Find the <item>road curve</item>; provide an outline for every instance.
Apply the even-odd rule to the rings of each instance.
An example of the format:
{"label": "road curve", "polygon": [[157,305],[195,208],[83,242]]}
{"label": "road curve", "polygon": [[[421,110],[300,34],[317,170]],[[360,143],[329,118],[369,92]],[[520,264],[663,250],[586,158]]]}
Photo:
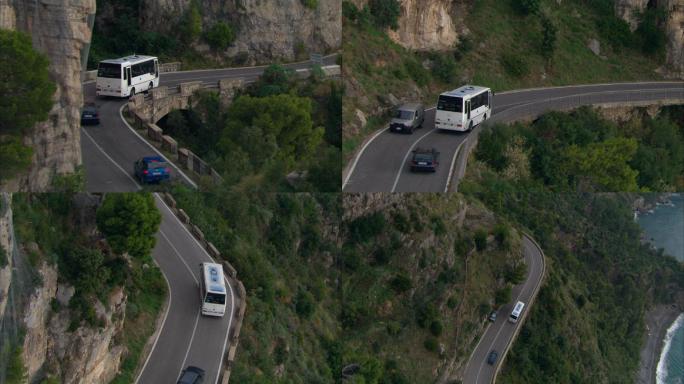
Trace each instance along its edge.
{"label": "road curve", "polygon": [[169,300],[161,327],[157,332],[153,346],[136,381],[140,384],[155,383],[175,383],[182,369],[190,365],[201,367],[206,371],[206,383],[217,383],[222,365],[222,361],[236,309],[234,293],[236,288],[231,286],[229,280],[226,314],[221,319],[199,315],[201,301],[199,288],[200,274],[199,263],[214,261],[159,196],[155,194],[155,203],[162,216],[162,221],[156,237],[157,241],[152,256],[163,272],[169,286]]}
{"label": "road curve", "polygon": [[[162,216],[162,220],[152,255],[165,277],[169,290],[168,306],[163,316],[161,327],[156,331],[152,347],[137,378],[135,383],[175,383],[182,369],[190,365],[201,367],[206,371],[205,383],[218,383],[229,334],[235,313],[235,288],[228,283],[230,293],[226,315],[220,319],[200,316],[199,263],[212,260],[205,250],[173,213],[160,197],[155,195],[155,202]],[[129,128],[121,118],[120,111],[126,100],[95,97],[94,83],[83,84],[85,99],[99,105],[101,125],[81,128],[81,146],[86,178],[86,190],[90,192],[114,192],[137,191],[142,188],[132,176],[132,163],[140,157],[155,153],[151,146]],[[260,75],[265,67],[257,67],[179,72],[162,74],[160,84],[168,87],[187,81],[215,82],[222,78],[239,77],[252,81]],[[310,67],[309,62],[286,65],[294,69]],[[334,55],[324,58],[326,65],[335,61]],[[176,177],[185,176],[177,172]]]}
{"label": "road curve", "polygon": [[[385,129],[365,144],[353,158],[343,185],[343,192],[445,192],[452,174],[450,170],[458,151],[472,134],[437,130],[434,127],[435,108],[426,110],[424,128],[417,130],[411,135],[392,133]],[[568,109],[574,106],[613,102],[643,102],[669,100],[684,100],[684,82],[653,82],[602,84],[530,89],[506,92],[495,94],[493,98],[493,115],[490,121],[507,122],[548,111]],[[440,153],[440,164],[436,173],[429,174],[411,173],[408,164],[411,150],[417,147],[435,147]]]}
{"label": "road curve", "polygon": [[[497,373],[515,337],[521,328],[541,285],[545,271],[545,262],[543,252],[535,242],[525,234],[522,243],[525,262],[528,268],[528,274],[526,280],[512,289],[512,302],[504,305],[500,308],[496,321],[488,326],[471,355],[464,371],[462,382],[466,384],[489,384],[494,382]],[[517,301],[523,301],[525,305],[522,318],[515,324],[508,322],[508,318],[513,307]],[[500,354],[494,365],[489,365],[486,358],[493,349]]]}
{"label": "road curve", "polygon": [[[132,177],[134,162],[142,156],[157,154],[152,147],[127,126],[120,116],[120,109],[128,100],[113,98],[98,98],[95,94],[95,82],[83,84],[84,98],[87,102],[95,103],[99,107],[101,124],[97,126],[90,126],[81,128],[81,149],[86,181],[86,190],[90,192],[118,192],[135,191],[140,188]],[[174,86],[182,82],[199,81],[206,83],[215,83],[224,78],[242,78],[246,81],[253,81],[262,73],[266,66],[187,71],[164,73],[160,74],[160,86]],[[288,64],[283,66],[293,69],[309,68],[312,62],[307,62]],[[323,61],[325,65],[334,64],[337,55],[329,55]],[[183,180],[188,180],[176,169],[172,169],[172,177]]]}

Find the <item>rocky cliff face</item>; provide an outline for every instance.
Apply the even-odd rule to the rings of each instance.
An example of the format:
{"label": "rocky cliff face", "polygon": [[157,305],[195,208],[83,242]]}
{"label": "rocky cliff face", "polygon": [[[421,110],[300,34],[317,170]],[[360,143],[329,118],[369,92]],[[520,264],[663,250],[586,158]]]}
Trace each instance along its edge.
{"label": "rocky cliff face", "polygon": [[[237,32],[235,42],[222,55],[228,57],[240,57],[242,61],[249,64],[270,62],[274,59],[294,60],[298,51],[317,52],[326,52],[340,48],[341,42],[341,2],[337,0],[319,0],[316,9],[309,9],[299,0],[233,0],[229,1],[208,0],[199,2],[203,28],[207,28],[219,21],[229,22]],[[168,20],[178,20],[190,6],[191,0],[152,0],[143,2],[141,13],[141,21],[143,29],[161,32],[167,32],[174,24]],[[208,51],[208,46],[198,45],[197,50]]]}
{"label": "rocky cliff face", "polygon": [[[398,21],[399,27],[396,31],[391,30],[387,33],[395,42],[407,48],[417,50],[440,50],[453,48],[459,36],[467,34],[468,30],[463,21],[467,11],[467,1],[461,0],[400,0],[401,8],[401,14]],[[353,0],[352,2],[360,9],[367,5],[368,0]]]}
{"label": "rocky cliff face", "polygon": [[645,10],[650,4],[659,6],[667,11],[667,18],[665,26],[667,41],[666,65],[662,72],[668,77],[675,78],[684,78],[684,0],[660,0],[656,1],[642,0],[616,0],[615,5],[615,11],[617,16],[628,22],[632,30],[636,29],[638,25],[638,15]]}
{"label": "rocky cliff face", "polygon": [[11,195],[2,192],[0,199],[0,248],[4,251],[5,259],[7,264],[2,268],[2,261],[0,261],[0,319],[4,316],[8,298],[9,288],[11,280],[13,243],[13,231],[12,212],[10,204],[11,199]]}
{"label": "rocky cliff face", "polygon": [[9,183],[6,189],[39,191],[47,189],[54,174],[72,173],[81,162],[80,137],[80,110],[83,100],[81,84],[81,66],[82,52],[90,42],[92,32],[87,21],[88,16],[95,13],[95,0],[38,0],[34,1],[16,0],[0,0],[0,28],[21,30],[31,36],[34,48],[47,55],[50,61],[49,70],[52,78],[57,84],[57,90],[54,96],[55,103],[46,122],[37,124],[31,136],[24,139],[25,143],[35,149],[32,163],[28,174]]}
{"label": "rocky cliff face", "polygon": [[[117,289],[111,294],[106,308],[99,302],[95,305],[97,316],[105,325],[100,328],[81,326],[73,331],[69,330],[71,315],[68,306],[74,288],[57,283],[57,269],[44,263],[38,272],[43,284],[32,293],[24,318],[25,335],[22,358],[27,369],[29,382],[40,379],[48,374],[59,379],[60,383],[108,383],[116,376],[125,348],[114,343],[114,339],[122,330],[125,310],[126,298],[121,289]],[[57,299],[62,309],[57,312],[52,311],[52,301]]]}

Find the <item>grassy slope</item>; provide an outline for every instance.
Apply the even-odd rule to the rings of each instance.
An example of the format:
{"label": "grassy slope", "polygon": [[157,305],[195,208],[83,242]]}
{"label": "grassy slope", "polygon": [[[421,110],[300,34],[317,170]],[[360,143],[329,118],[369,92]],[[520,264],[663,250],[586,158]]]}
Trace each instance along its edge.
{"label": "grassy slope", "polygon": [[531,180],[503,178],[474,159],[469,162],[468,174],[461,187],[465,194],[480,199],[496,212],[528,228],[544,249],[548,262],[549,274],[529,317],[504,366],[500,381],[504,383],[548,382],[563,383],[594,382],[630,382],[638,365],[640,344],[644,333],[643,318],[645,312],[652,304],[672,302],[675,293],[684,287],[684,265],[640,243],[640,229],[633,221],[630,203],[633,196],[614,194],[554,193]]}
{"label": "grassy slope", "polygon": [[[350,204],[339,194],[254,194],[250,196],[237,192],[192,193],[178,188],[174,193],[179,204],[205,232],[207,236],[235,266],[248,291],[248,305],[232,379],[242,383],[326,383],[339,381],[341,368],[352,363],[361,363],[365,370],[354,378],[376,383],[379,378],[393,382],[430,382],[442,360],[437,353],[428,351],[422,344],[433,336],[416,323],[417,309],[431,302],[437,310],[429,319],[441,321],[443,332],[435,341],[444,345],[447,358],[456,354],[461,362],[469,353],[468,343],[474,342],[474,331],[482,325],[497,287],[505,282],[494,283],[505,266],[519,256],[519,237],[510,235],[511,250],[501,250],[493,239],[487,251],[470,251],[471,265],[466,275],[463,255],[454,252],[458,232],[471,239],[476,228],[491,230],[496,221],[480,207],[469,207],[464,231],[456,230],[461,198],[422,194],[406,195],[395,206],[382,211],[382,224],[361,232],[368,234],[363,241],[352,240],[350,233],[353,219],[338,219]],[[401,273],[408,276],[414,289],[398,293],[390,287],[390,280]],[[297,307],[301,291],[311,293],[314,310],[309,318]],[[382,251],[388,260],[380,264],[375,257]],[[370,203],[364,209],[366,216],[377,209]],[[462,294],[467,284],[468,290],[464,300]]]}
{"label": "grassy slope", "polygon": [[[490,86],[495,92],[529,87],[619,81],[655,79],[660,78],[654,71],[660,64],[657,59],[646,57],[636,50],[623,49],[619,53],[612,50],[607,42],[602,40],[597,30],[595,21],[599,16],[579,1],[563,1],[560,6],[553,0],[542,1],[542,8],[558,29],[555,55],[547,67],[540,53],[541,25],[536,16],[522,16],[513,11],[508,1],[494,0],[476,1],[465,19],[474,46],[458,63],[453,82],[444,83],[428,73],[429,81],[419,86],[420,96],[428,105],[434,104],[435,96],[441,92],[468,82]],[[377,97],[390,93],[402,99],[409,94],[407,90],[415,86],[406,63],[413,61],[422,62],[428,55],[407,51],[391,41],[385,34],[372,27],[363,27],[345,20],[343,31],[345,76],[354,78],[361,87],[357,92],[368,98],[369,103],[361,103],[359,97],[345,98],[344,111],[345,121],[350,121],[356,108],[372,115],[380,104]],[[358,132],[349,132],[346,125],[344,135],[344,153],[347,160],[362,138],[385,122],[382,118]],[[513,54],[527,62],[529,73],[521,77],[512,76],[505,71],[500,59],[503,54]],[[586,47],[590,38],[599,39],[605,59],[597,57]]]}

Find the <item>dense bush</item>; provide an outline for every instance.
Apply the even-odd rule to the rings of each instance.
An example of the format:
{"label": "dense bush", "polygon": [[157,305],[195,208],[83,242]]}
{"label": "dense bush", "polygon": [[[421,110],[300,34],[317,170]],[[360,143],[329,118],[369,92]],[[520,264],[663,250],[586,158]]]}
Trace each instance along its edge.
{"label": "dense bush", "polygon": [[295,306],[297,314],[302,318],[307,319],[311,317],[315,310],[315,303],[313,295],[309,292],[304,290],[300,290],[295,300]]}
{"label": "dense bush", "polygon": [[433,352],[437,352],[439,347],[437,339],[433,337],[428,337],[424,342],[424,347],[429,351]]}
{"label": "dense bush", "polygon": [[231,26],[223,21],[219,21],[207,30],[204,37],[207,42],[213,50],[218,51],[224,50],[229,47],[231,43],[235,40],[235,34]]}
{"label": "dense bush", "polygon": [[148,258],[155,243],[155,236],[161,222],[161,216],[154,203],[154,197],[150,194],[126,193],[128,194],[107,194],[102,204],[97,211],[97,227],[106,237],[108,243],[117,254],[127,253],[132,256],[144,259]]}
{"label": "dense bush", "polygon": [[645,11],[641,16],[640,22],[635,33],[641,41],[641,51],[648,55],[659,55],[664,56],[667,42],[667,37],[664,30],[660,25],[664,24],[664,21],[667,17],[667,11],[660,8],[653,8]]}
{"label": "dense bush", "polygon": [[398,293],[402,293],[407,291],[412,288],[412,282],[409,276],[403,273],[400,273],[390,280],[390,284],[393,290]]}
{"label": "dense bush", "polygon": [[546,16],[541,16],[542,31],[541,50],[541,54],[548,62],[553,57],[556,47],[557,33],[557,29],[551,20]]}
{"label": "dense bush", "polygon": [[540,8],[540,0],[512,0],[513,7],[519,12],[525,15],[534,14],[539,12]]}
{"label": "dense bush", "polygon": [[474,241],[476,248],[480,252],[485,250],[487,246],[487,239],[488,235],[487,231],[486,231],[482,229],[479,229],[475,231],[474,237]]}
{"label": "dense bush", "polygon": [[360,217],[350,222],[348,228],[352,241],[359,243],[367,242],[367,241],[380,234],[385,228],[386,224],[386,220],[382,212],[375,212],[370,214]]}
{"label": "dense bush", "polygon": [[453,55],[447,54],[436,54],[433,59],[432,70],[433,75],[439,80],[444,83],[449,84],[453,82],[456,75],[456,68],[457,70],[456,62]]}
{"label": "dense bush", "polygon": [[385,28],[398,29],[398,20],[400,13],[400,3],[396,0],[370,0],[368,5],[370,10],[370,12],[376,25],[381,28]]}
{"label": "dense bush", "polygon": [[303,5],[308,8],[311,9],[316,9],[318,5],[318,0],[301,0]]}

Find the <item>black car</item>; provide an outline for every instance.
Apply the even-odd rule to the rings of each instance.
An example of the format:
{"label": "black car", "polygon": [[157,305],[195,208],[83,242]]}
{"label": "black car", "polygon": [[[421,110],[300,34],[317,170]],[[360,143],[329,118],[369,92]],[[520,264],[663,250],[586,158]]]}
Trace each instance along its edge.
{"label": "black car", "polygon": [[92,106],[87,106],[83,108],[81,115],[81,125],[100,125],[99,113],[96,107]]}
{"label": "black car", "polygon": [[203,383],[205,372],[203,369],[193,366],[189,366],[184,370],[183,370],[179,379],[178,378],[177,384],[199,384]]}
{"label": "black car", "polygon": [[492,350],[489,354],[487,359],[487,363],[490,365],[493,365],[496,361],[498,357],[498,352],[497,352],[494,350]]}
{"label": "black car", "polygon": [[435,148],[429,149],[423,149],[419,148],[412,151],[413,154],[411,162],[411,171],[426,171],[435,172],[438,165],[439,152],[437,152]]}

